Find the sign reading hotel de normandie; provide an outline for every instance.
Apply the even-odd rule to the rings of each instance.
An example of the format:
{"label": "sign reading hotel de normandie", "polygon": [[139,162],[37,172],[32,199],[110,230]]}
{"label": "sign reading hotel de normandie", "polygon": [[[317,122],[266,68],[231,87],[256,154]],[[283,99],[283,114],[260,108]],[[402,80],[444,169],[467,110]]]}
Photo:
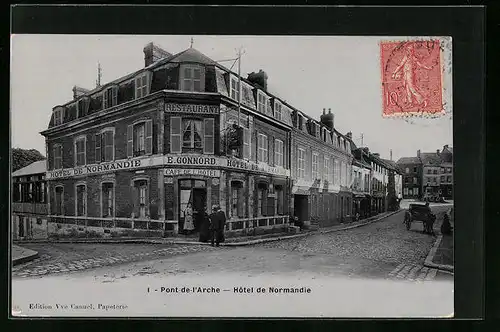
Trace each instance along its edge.
{"label": "sign reading hotel de normandie", "polygon": [[[264,164],[232,158],[211,156],[189,155],[166,155],[162,156],[152,156],[127,159],[66,169],[49,171],[46,174],[46,179],[50,180],[112,172],[119,170],[134,170],[152,167],[166,167],[164,174],[168,176],[180,175],[180,174],[203,175],[213,177],[219,177],[221,172],[202,172],[201,170],[208,167],[213,171],[213,168],[232,169],[236,169],[268,174],[273,175],[290,176],[290,171],[281,167],[274,167]],[[202,167],[201,169],[184,169],[182,166],[191,166]],[[173,168],[170,166],[181,166],[180,168]]]}

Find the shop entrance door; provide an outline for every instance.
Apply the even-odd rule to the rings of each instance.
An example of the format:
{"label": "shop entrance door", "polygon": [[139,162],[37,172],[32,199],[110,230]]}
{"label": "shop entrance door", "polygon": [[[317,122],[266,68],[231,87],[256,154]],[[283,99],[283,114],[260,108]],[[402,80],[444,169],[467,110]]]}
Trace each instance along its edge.
{"label": "shop entrance door", "polygon": [[206,206],[206,199],[207,195],[206,186],[206,181],[200,180],[179,180],[179,233],[182,234],[196,236],[200,228],[200,226],[203,220],[203,213]]}

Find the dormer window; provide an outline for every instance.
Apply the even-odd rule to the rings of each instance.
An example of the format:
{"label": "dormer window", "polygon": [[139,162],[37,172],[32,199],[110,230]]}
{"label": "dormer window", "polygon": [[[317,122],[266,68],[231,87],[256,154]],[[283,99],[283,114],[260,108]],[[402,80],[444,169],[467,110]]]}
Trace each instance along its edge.
{"label": "dormer window", "polygon": [[300,115],[298,115],[298,128],[299,130],[303,130],[303,117]]}
{"label": "dormer window", "polygon": [[117,105],[117,98],[118,86],[113,86],[104,90],[103,95],[103,108],[106,109]]}
{"label": "dormer window", "polygon": [[276,99],[275,103],[274,112],[274,116],[276,120],[282,121],[282,104],[278,101]]}
{"label": "dormer window", "polygon": [[148,72],[146,72],[139,74],[135,79],[135,99],[141,98],[147,95],[149,91],[149,77]]}
{"label": "dormer window", "polygon": [[87,115],[89,103],[89,101],[88,97],[83,97],[78,100],[76,105],[77,113],[77,118],[83,117]]}
{"label": "dormer window", "polygon": [[261,91],[259,90],[257,94],[257,110],[260,112],[265,114],[266,113],[267,103],[267,98],[265,94]]}
{"label": "dormer window", "polygon": [[239,79],[234,76],[231,76],[230,79],[230,97],[235,100],[239,100],[239,96],[241,89],[239,88],[239,84],[238,80]]}
{"label": "dormer window", "polygon": [[54,109],[54,124],[55,126],[59,125],[63,123],[64,112],[64,108],[62,107],[58,107]]}
{"label": "dormer window", "polygon": [[190,64],[188,65],[182,65],[180,73],[180,86],[182,91],[203,92],[205,91],[205,83],[204,85],[205,78],[204,67],[197,65]]}

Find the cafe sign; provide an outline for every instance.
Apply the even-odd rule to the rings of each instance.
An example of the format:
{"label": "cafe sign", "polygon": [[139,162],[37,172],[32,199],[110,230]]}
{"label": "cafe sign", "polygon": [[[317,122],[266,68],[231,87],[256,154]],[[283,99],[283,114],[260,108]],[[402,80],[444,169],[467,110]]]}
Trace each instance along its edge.
{"label": "cafe sign", "polygon": [[215,105],[210,105],[188,104],[184,104],[166,103],[165,106],[165,111],[171,113],[189,113],[202,114],[206,114],[219,115],[219,106]]}
{"label": "cafe sign", "polygon": [[213,177],[217,178],[220,177],[220,170],[214,169],[182,169],[168,168],[164,170],[164,175],[167,176],[177,176],[181,175],[200,176]]}

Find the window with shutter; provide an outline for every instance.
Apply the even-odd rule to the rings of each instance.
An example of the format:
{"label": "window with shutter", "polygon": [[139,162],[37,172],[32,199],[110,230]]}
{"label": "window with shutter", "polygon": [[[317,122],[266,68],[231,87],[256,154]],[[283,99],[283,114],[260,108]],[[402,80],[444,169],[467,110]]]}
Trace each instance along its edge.
{"label": "window with shutter", "polygon": [[135,89],[136,93],[135,95],[136,99],[141,98],[147,95],[148,93],[148,74],[147,72],[139,75],[135,80]]}
{"label": "window with shutter", "polygon": [[183,65],[181,72],[181,89],[184,91],[203,92],[205,87],[204,86],[204,68],[200,66],[192,65]]}
{"label": "window with shutter", "polygon": [[145,151],[146,155],[151,155],[152,153],[153,135],[153,131],[152,120],[147,120],[145,123],[146,130],[145,141]]}
{"label": "window with shutter", "polygon": [[111,130],[107,130],[102,134],[103,140],[104,157],[104,161],[108,162],[109,161],[113,161],[114,159],[114,132]]}
{"label": "window with shutter", "polygon": [[86,207],[87,199],[86,186],[83,184],[81,184],[76,186],[76,216],[85,216],[86,214]]}
{"label": "window with shutter", "polygon": [[109,88],[108,88],[104,91],[103,96],[103,107],[104,109],[112,107],[116,105],[117,105],[117,95],[118,87],[114,86]]}
{"label": "window with shutter", "polygon": [[54,145],[54,169],[59,169],[63,168],[62,157],[62,146],[61,144],[58,144]]}
{"label": "window with shutter", "polygon": [[146,153],[146,147],[145,149],[146,143],[146,122],[140,122],[142,123],[135,124],[133,127],[133,154],[134,156],[138,156],[145,155]]}
{"label": "window with shutter", "polygon": [[213,154],[214,152],[214,119],[212,118],[206,118],[208,119],[204,119],[204,153],[209,154]]}
{"label": "window with shutter", "polygon": [[246,159],[250,159],[250,130],[247,128],[243,128],[243,158]]}
{"label": "window with shutter", "polygon": [[275,166],[283,166],[284,154],[284,144],[282,140],[276,139],[275,142],[275,158],[274,163],[275,161]]}
{"label": "window with shutter", "polygon": [[181,126],[182,124],[181,117],[171,117],[170,120],[170,152],[173,153],[181,153]]}

